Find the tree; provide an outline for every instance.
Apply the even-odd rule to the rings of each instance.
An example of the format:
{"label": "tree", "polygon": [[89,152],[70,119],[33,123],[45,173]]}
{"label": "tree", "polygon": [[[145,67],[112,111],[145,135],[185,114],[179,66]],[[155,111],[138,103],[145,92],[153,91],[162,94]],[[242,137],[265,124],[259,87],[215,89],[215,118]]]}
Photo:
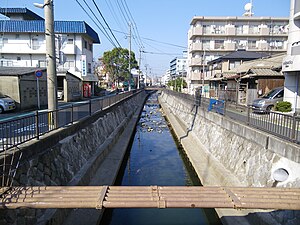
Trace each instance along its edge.
{"label": "tree", "polygon": [[187,86],[187,84],[185,80],[181,78],[177,78],[173,80],[170,80],[167,85],[170,87],[171,86],[173,87],[175,91],[179,91],[182,92],[182,90],[180,89],[188,87]]}
{"label": "tree", "polygon": [[[104,66],[106,71],[108,72],[110,80],[115,83],[116,81],[119,85],[119,81],[129,80],[130,76],[129,67],[129,51],[128,49],[118,48],[114,48],[114,49],[110,51],[104,52],[103,57],[102,56]],[[132,51],[131,54],[130,60],[131,64],[131,68],[134,68],[138,69],[137,59],[136,61],[135,56],[135,55]]]}

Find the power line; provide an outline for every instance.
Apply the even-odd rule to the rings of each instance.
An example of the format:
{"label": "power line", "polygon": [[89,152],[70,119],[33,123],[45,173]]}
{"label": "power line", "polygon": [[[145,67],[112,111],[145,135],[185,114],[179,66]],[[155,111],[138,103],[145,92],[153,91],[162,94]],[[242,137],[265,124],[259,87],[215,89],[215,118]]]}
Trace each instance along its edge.
{"label": "power line", "polygon": [[164,55],[175,55],[173,56],[177,55],[181,55],[183,54],[174,53],[170,53],[156,52],[151,52],[143,51],[141,52],[151,54]]}
{"label": "power line", "polygon": [[98,28],[111,44],[115,47],[116,47],[115,43],[113,41],[109,36],[106,31],[105,27],[103,25],[98,19],[91,9],[84,0],[85,4],[87,5],[90,10],[101,26],[102,26],[103,30],[99,27],[98,23],[94,20],[86,10],[78,0],[75,0],[77,3],[88,16]]}
{"label": "power line", "polygon": [[102,14],[96,2],[94,1],[96,0],[92,0],[94,4],[97,9],[97,10],[105,23],[107,27],[116,41],[120,48],[122,48],[122,47],[112,31],[110,27],[106,21],[106,20]]}

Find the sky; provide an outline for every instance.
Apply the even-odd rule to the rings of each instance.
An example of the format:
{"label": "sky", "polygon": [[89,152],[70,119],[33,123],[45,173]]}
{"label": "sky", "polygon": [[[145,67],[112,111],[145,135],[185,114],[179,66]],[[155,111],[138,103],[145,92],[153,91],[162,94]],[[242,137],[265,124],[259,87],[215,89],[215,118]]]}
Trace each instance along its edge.
{"label": "sky", "polygon": [[[104,52],[112,50],[115,46],[129,49],[129,22],[132,31],[131,48],[138,60],[141,47],[143,52],[141,55],[141,69],[149,75],[154,76],[162,76],[169,67],[170,61],[176,57],[181,57],[183,52],[187,47],[188,39],[187,35],[193,16],[241,16],[244,12],[244,6],[251,1],[249,0],[156,0],[53,0],[54,4],[54,16],[55,20],[67,20],[86,21],[98,34],[102,43],[94,45],[94,57],[96,60],[103,55]],[[290,0],[253,0],[253,8],[254,16],[289,17]],[[25,7],[31,10],[44,18],[43,10],[33,6],[33,3],[43,3],[43,0],[0,0],[0,7]],[[105,23],[106,21],[114,36],[110,32]],[[90,7],[97,19],[93,15],[86,4]],[[110,42],[106,36],[110,37]],[[102,28],[101,24],[107,29]],[[101,14],[105,20],[102,19]]]}

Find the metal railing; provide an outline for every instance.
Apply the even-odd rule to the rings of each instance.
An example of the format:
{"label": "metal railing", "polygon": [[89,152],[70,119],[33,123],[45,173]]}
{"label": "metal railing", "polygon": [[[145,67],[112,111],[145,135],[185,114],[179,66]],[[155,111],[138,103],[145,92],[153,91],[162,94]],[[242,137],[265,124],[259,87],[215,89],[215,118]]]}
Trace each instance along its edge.
{"label": "metal railing", "polygon": [[[39,139],[41,135],[43,135],[49,132],[71,124],[75,122],[83,119],[94,114],[95,113],[111,106],[134,94],[136,91],[131,91],[118,94],[95,99],[91,99],[86,101],[65,105],[54,111],[42,110],[29,113],[26,115],[22,115],[16,118],[9,119],[0,121],[0,152],[4,151],[17,146],[30,140],[35,139]],[[55,125],[50,121],[54,119],[58,122]]]}
{"label": "metal railing", "polygon": [[217,113],[245,124],[264,131],[293,142],[300,143],[300,117],[295,114],[288,114],[271,111],[267,111],[262,113],[257,112],[250,107],[246,106],[238,105],[225,100],[219,99],[205,98],[201,96],[196,96],[177,92],[169,90],[163,90],[172,95],[194,103],[194,104],[199,106],[210,111]]}

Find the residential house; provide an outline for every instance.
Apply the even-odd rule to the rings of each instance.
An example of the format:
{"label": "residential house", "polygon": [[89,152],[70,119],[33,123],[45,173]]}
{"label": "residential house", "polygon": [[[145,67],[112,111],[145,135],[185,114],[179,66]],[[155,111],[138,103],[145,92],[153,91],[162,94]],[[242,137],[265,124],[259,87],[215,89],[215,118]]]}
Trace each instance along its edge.
{"label": "residential house", "polygon": [[[89,97],[94,94],[94,85],[99,79],[94,75],[93,66],[93,44],[99,44],[100,42],[98,35],[88,24],[83,21],[55,21],[54,26],[56,41],[57,67],[58,87],[64,89],[65,96],[69,96],[66,100],[73,100],[78,99],[78,96]],[[8,18],[0,21],[0,66],[21,67],[29,67],[42,68],[46,67],[46,53],[45,30],[45,20],[27,8],[0,8],[0,13]],[[71,79],[67,79],[67,74],[71,74],[80,79],[80,85],[72,85],[65,84]],[[64,88],[69,87],[69,89]]]}
{"label": "residential house", "polygon": [[[227,92],[230,92],[231,87],[230,83],[228,84],[223,78],[223,74],[231,74],[231,70],[242,64],[244,62],[256,59],[267,57],[268,55],[267,53],[250,51],[242,50],[238,50],[225,55],[220,57],[207,63],[207,70],[204,77],[209,82],[209,86],[204,86],[204,97],[218,97],[218,91],[227,88]],[[235,85],[234,88],[234,93],[235,91]]]}
{"label": "residential house", "polygon": [[245,62],[239,66],[238,66],[227,72],[222,73],[217,79],[225,85],[223,86],[220,85],[220,89],[218,91],[218,98],[219,98],[235,102],[239,104],[250,105],[253,101],[255,99],[266,93],[275,87],[279,87],[284,85],[284,77],[281,71],[281,64],[285,54],[279,54],[270,57],[258,59],[250,61]]}

